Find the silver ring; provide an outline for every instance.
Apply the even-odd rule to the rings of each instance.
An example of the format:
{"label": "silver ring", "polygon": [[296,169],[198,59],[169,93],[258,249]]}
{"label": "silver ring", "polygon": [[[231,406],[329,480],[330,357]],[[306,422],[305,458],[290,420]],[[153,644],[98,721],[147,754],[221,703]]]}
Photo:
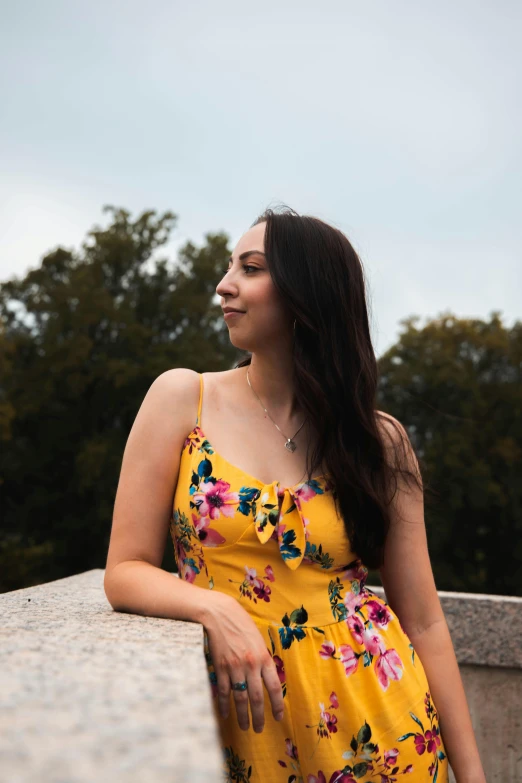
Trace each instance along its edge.
{"label": "silver ring", "polygon": [[232,685],[232,689],[242,691],[247,689],[247,684],[246,680],[241,682],[233,683]]}

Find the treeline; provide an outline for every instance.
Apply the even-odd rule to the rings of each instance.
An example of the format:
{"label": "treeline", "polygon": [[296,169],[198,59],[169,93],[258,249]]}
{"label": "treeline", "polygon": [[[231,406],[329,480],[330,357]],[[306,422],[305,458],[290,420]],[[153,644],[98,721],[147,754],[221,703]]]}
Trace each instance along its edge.
{"label": "treeline", "polygon": [[[141,402],[154,378],[171,367],[184,366],[201,372],[229,369],[240,356],[230,341],[214,291],[231,251],[226,233],[206,234],[201,248],[186,242],[174,262],[156,258],[156,251],[168,241],[178,216],[149,210],[134,220],[124,208],[104,207],[112,216],[108,228],[93,227],[78,253],[60,247],[43,258],[39,267],[0,285],[0,593],[105,566],[114,498],[126,440]],[[398,342],[380,358],[379,408],[397,417],[406,427],[421,459],[426,487],[426,522],[429,547],[438,589],[522,595],[522,322],[507,330],[496,311],[488,321],[459,319],[447,313],[420,328],[418,317],[406,319]],[[174,571],[172,548],[168,538],[163,567]],[[378,573],[368,581],[378,583]]]}

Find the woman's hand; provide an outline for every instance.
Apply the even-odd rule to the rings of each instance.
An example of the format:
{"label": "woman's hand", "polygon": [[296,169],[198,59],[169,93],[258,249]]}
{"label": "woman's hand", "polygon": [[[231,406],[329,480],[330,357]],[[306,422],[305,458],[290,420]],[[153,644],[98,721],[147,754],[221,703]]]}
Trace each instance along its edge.
{"label": "woman's hand", "polygon": [[247,680],[247,691],[233,691],[238,722],[241,729],[245,730],[249,728],[248,701],[250,706],[254,731],[261,732],[264,726],[264,700],[263,683],[270,697],[273,715],[277,721],[283,718],[284,706],[281,685],[275,664],[255,623],[247,611],[232,597],[217,591],[212,593],[212,599],[208,607],[208,612],[202,621],[207,633],[209,650],[217,679],[218,702],[220,711],[224,718],[228,717],[230,700],[231,684]]}

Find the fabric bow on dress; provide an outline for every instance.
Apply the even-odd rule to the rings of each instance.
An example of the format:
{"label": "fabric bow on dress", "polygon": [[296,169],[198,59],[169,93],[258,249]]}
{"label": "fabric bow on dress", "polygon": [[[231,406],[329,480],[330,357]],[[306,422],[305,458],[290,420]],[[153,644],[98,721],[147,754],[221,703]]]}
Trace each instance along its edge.
{"label": "fabric bow on dress", "polygon": [[301,503],[304,484],[294,488],[282,488],[277,480],[263,487],[256,503],[254,524],[259,541],[263,544],[273,538],[277,541],[282,559],[291,570],[296,570],[302,562],[306,547],[305,520],[302,512]]}

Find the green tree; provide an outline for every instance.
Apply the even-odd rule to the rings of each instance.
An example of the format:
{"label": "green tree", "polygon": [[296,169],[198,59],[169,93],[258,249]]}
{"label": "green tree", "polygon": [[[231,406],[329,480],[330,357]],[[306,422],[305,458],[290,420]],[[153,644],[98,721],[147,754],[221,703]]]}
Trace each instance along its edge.
{"label": "green tree", "polygon": [[[0,286],[0,483],[2,515],[0,546],[0,591],[4,591],[59,578],[105,564],[115,493],[125,443],[140,404],[155,376],[177,365],[210,372],[229,368],[239,356],[230,342],[219,304],[213,303],[217,283],[231,253],[224,233],[208,234],[201,249],[189,242],[180,250],[176,265],[162,259],[152,261],[153,252],[166,243],[178,217],[169,211],[158,217],[155,211],[146,211],[133,222],[128,211],[107,206],[113,220],[107,228],[93,227],[79,253],[59,247],[44,257],[39,268],[29,271],[24,278],[7,281]],[[174,568],[169,546],[165,563]]]}
{"label": "green tree", "polygon": [[503,326],[499,312],[491,312],[489,321],[459,318],[447,312],[419,329],[417,315],[402,321],[404,329],[397,343],[380,358],[379,407],[393,415],[405,425],[421,460],[427,487],[425,511],[430,551],[438,589],[522,596],[522,323],[518,321],[509,329]]}

